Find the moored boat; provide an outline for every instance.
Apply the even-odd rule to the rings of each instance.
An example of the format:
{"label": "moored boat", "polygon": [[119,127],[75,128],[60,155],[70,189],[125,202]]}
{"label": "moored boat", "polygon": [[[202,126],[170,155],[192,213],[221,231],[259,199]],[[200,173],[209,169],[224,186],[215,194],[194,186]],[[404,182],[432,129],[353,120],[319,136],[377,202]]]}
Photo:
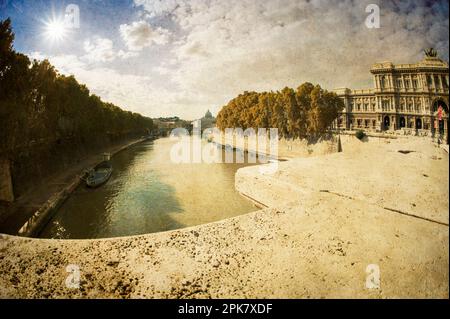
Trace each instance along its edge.
{"label": "moored boat", "polygon": [[102,185],[108,181],[112,174],[112,169],[113,171],[112,165],[110,161],[110,155],[108,154],[104,154],[104,161],[97,165],[95,168],[88,172],[87,176],[85,180],[87,186],[93,188],[98,187]]}

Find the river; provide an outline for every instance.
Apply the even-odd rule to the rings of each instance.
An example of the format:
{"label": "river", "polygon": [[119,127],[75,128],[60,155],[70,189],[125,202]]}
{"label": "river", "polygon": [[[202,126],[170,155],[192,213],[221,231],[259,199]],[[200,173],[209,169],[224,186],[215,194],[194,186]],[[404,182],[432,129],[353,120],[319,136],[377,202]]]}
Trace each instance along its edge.
{"label": "river", "polygon": [[[170,152],[176,141],[166,138],[138,143],[117,154],[111,159],[114,170],[110,180],[98,189],[89,189],[83,184],[68,198],[42,232],[39,237],[46,238],[72,239],[107,238],[143,234],[170,230],[212,222],[247,213],[256,210],[254,205],[235,191],[234,178],[236,170],[251,164],[246,163],[240,164],[220,164],[214,163],[178,164],[171,161]],[[223,158],[225,151],[220,149],[219,153]],[[202,141],[202,145],[206,145],[207,141]]]}

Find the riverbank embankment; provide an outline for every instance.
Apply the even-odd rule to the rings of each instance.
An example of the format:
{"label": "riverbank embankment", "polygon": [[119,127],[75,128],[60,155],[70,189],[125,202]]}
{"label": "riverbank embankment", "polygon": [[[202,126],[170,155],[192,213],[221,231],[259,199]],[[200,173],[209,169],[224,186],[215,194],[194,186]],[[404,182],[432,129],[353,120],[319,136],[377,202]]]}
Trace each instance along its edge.
{"label": "riverbank embankment", "polygon": [[4,211],[1,217],[0,232],[9,234],[25,236],[36,236],[45,224],[56,210],[80,183],[80,179],[86,169],[95,167],[102,159],[102,152],[110,153],[113,155],[135,144],[145,140],[145,138],[136,138],[101,149],[77,161],[77,163],[62,171],[40,181],[36,181],[36,186],[31,189],[20,197],[14,202],[4,207]]}
{"label": "riverbank embankment", "polygon": [[261,142],[261,138],[256,136],[250,139],[247,135],[239,134],[235,133],[231,134],[216,133],[211,135],[211,139],[216,143],[224,147],[231,147],[242,151],[267,155],[267,156],[283,160],[298,157],[306,157],[324,155],[334,153],[339,151],[338,144],[338,137],[332,134],[311,140],[303,139],[287,139],[285,138],[277,139],[276,147],[271,146],[269,137]]}

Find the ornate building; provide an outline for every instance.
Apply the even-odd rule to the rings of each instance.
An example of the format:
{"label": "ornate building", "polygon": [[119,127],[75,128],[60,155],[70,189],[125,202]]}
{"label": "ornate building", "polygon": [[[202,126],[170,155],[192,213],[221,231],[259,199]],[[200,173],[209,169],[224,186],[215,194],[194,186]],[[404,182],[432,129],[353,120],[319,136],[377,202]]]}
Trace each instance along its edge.
{"label": "ornate building", "polygon": [[425,50],[425,58],[417,64],[403,64],[395,65],[390,62],[375,63],[370,70],[373,76],[374,88],[365,90],[351,90],[347,88],[336,89],[335,92],[344,100],[345,108],[339,116],[335,124],[340,129],[353,130],[360,129],[380,132],[385,131],[396,133],[431,136],[439,136],[448,141],[449,65],[437,57],[437,52],[433,49]]}

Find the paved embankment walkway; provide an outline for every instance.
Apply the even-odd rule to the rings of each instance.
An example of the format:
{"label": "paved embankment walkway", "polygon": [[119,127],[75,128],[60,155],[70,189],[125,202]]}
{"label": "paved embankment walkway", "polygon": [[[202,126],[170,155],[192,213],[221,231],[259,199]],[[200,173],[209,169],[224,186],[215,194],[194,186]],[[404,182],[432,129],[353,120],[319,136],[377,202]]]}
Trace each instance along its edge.
{"label": "paved embankment walkway", "polygon": [[101,149],[95,154],[88,155],[63,171],[36,182],[36,186],[21,196],[13,203],[5,207],[0,207],[1,213],[4,209],[4,216],[0,214],[0,233],[18,234],[25,229],[27,224],[30,225],[42,211],[46,211],[49,207],[54,206],[55,202],[62,201],[78,184],[85,170],[93,167],[102,161],[104,152],[115,154],[137,143],[142,142],[146,138],[140,138],[131,140]]}

